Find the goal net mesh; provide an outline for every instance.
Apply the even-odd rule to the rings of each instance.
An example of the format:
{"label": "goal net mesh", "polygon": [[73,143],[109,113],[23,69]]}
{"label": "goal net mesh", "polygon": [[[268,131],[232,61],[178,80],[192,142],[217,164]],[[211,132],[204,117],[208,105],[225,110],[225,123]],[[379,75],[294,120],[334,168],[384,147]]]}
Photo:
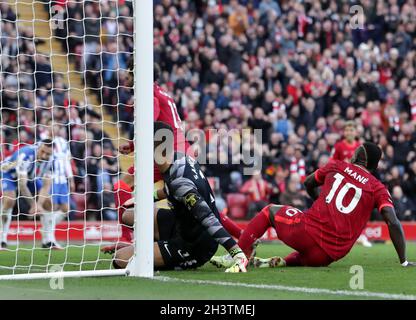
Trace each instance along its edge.
{"label": "goal net mesh", "polygon": [[[0,159],[1,163],[0,208],[1,217],[0,232],[2,245],[0,253],[0,275],[8,275],[51,271],[51,267],[66,271],[107,270],[112,268],[112,256],[101,251],[103,246],[121,242],[121,226],[118,222],[117,195],[113,188],[122,175],[126,175],[133,162],[133,154],[119,155],[118,148],[133,139],[133,90],[129,65],[133,52],[133,13],[132,0],[62,0],[58,1],[0,0],[0,101],[1,105],[0,122]],[[42,157],[48,139],[54,141],[49,166]]]}

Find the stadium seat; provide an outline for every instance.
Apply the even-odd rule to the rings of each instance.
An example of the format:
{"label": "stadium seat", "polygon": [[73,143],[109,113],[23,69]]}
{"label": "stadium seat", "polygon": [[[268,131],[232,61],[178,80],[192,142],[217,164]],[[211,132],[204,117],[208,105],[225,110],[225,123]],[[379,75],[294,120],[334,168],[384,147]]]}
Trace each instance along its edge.
{"label": "stadium seat", "polygon": [[237,193],[231,193],[227,195],[228,216],[233,219],[245,219],[247,214],[248,206],[247,200],[247,196],[243,194]]}

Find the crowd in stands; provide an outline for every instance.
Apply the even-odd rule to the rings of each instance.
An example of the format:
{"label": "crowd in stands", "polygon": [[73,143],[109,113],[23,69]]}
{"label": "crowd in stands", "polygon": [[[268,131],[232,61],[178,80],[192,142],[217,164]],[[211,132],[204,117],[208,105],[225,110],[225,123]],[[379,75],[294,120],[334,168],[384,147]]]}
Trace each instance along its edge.
{"label": "crowd in stands", "polygon": [[[173,96],[187,131],[197,128],[207,131],[211,129],[261,129],[262,170],[252,176],[243,175],[243,164],[205,164],[206,176],[219,178],[216,193],[222,207],[227,206],[227,194],[246,193],[249,205],[246,218],[250,217],[266,202],[291,204],[301,209],[307,208],[310,202],[302,186],[305,176],[327,163],[331,157],[335,143],[341,139],[346,121],[355,120],[359,140],[369,140],[379,144],[385,152],[378,171],[379,178],[390,188],[400,220],[416,220],[416,130],[416,8],[413,0],[342,1],[332,0],[194,0],[154,0],[154,59],[162,68],[161,85]],[[56,1],[64,8],[66,27],[56,32],[64,39],[63,44],[91,87],[105,107],[132,137],[133,92],[128,83],[128,64],[133,48],[132,2],[126,0],[68,1]],[[33,79],[20,77],[30,89],[19,93],[30,114],[37,110],[37,99],[49,106],[53,95],[65,101],[64,86],[55,91],[48,87],[49,80],[43,77],[43,87],[33,92]],[[20,59],[26,60],[18,65],[33,71],[34,59],[21,53],[34,51],[33,40],[21,40]],[[210,136],[207,145],[208,156],[217,152],[220,157],[235,157],[234,151],[217,145]],[[8,64],[8,73],[2,72],[4,87],[16,81],[17,59],[15,55]],[[3,97],[11,107],[4,119],[16,112],[17,92],[5,92]],[[85,121],[85,107],[69,108],[75,115],[65,121],[77,121],[81,127]],[[82,152],[98,156],[105,152],[91,142],[89,148],[78,152],[74,146],[74,157],[81,158]],[[13,53],[12,37],[2,36],[2,45]],[[10,16],[1,22],[9,33],[14,33]],[[364,14],[349,11],[354,4],[360,4]],[[100,128],[89,128],[86,132],[98,137]],[[39,56],[41,66],[48,63]]]}
{"label": "crowd in stands", "polygon": [[[206,165],[207,175],[220,177],[221,192],[247,192],[250,204],[269,202],[292,204],[304,210],[310,203],[301,184],[305,176],[325,164],[331,157],[335,143],[342,139],[345,122],[353,119],[357,125],[358,139],[374,141],[382,147],[384,154],[378,175],[388,186],[393,196],[399,217],[403,220],[416,220],[415,194],[416,180],[415,126],[416,122],[416,9],[414,1],[395,0],[361,1],[276,1],[272,0],[188,1],[162,0],[155,2],[155,25],[154,29],[155,59],[164,70],[162,82],[175,98],[187,128],[245,128],[262,129],[263,165],[262,174],[238,177],[234,172],[242,172],[242,166],[226,167],[219,165]],[[350,14],[350,6],[360,4],[364,14]]]}
{"label": "crowd in stands", "polygon": [[[0,86],[1,105],[0,116],[0,140],[1,144],[0,161],[11,155],[15,151],[24,146],[33,144],[51,136],[51,126],[62,124],[61,136],[70,141],[70,148],[72,156],[72,166],[76,188],[75,193],[71,198],[71,209],[70,218],[89,219],[116,219],[113,200],[112,186],[117,178],[119,170],[113,143],[102,129],[102,116],[96,112],[82,101],[70,101],[67,88],[63,79],[64,75],[51,70],[50,56],[37,52],[36,47],[39,41],[33,38],[33,26],[24,26],[16,22],[16,15],[11,6],[5,2],[0,2],[1,17],[0,26],[1,31],[0,40],[1,53]],[[24,211],[25,201],[20,199],[20,211]],[[87,210],[86,217],[80,208]]]}

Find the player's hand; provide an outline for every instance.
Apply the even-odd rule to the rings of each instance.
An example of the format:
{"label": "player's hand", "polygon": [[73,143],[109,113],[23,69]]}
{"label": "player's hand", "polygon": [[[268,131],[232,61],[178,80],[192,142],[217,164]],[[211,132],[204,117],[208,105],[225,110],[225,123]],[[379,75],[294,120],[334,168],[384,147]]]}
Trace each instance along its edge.
{"label": "player's hand", "polygon": [[41,207],[41,206],[36,203],[33,203],[28,212],[29,217],[30,216],[34,216],[38,214],[42,214],[43,212],[42,208]]}
{"label": "player's hand", "polygon": [[230,267],[225,270],[225,272],[230,273],[247,272],[246,268],[248,264],[248,260],[242,250],[238,247],[238,248],[231,250],[230,253],[231,256],[234,261],[234,264]]}
{"label": "player's hand", "polygon": [[130,149],[130,145],[129,143],[125,143],[121,145],[120,144],[119,151],[120,153],[126,155],[132,152],[131,147]]}

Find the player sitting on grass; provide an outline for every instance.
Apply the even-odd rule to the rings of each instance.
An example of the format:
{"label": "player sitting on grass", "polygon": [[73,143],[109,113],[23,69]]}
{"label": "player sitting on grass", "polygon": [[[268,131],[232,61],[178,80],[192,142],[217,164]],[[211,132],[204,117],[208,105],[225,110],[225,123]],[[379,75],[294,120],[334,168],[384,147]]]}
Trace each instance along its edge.
{"label": "player sitting on grass", "polygon": [[[371,174],[376,170],[382,153],[379,147],[373,143],[366,142],[356,149],[351,163],[334,160],[307,177],[305,184],[308,194],[315,200],[311,208],[305,212],[291,206],[279,205],[268,205],[254,218],[250,222],[239,239],[239,245],[248,257],[251,252],[253,242],[260,238],[269,227],[274,228],[280,240],[296,251],[284,258],[276,257],[265,259],[253,258],[254,267],[299,266],[309,266],[313,267],[326,266],[344,257],[350,250],[366,225],[374,208],[378,209],[388,225],[390,236],[396,250],[402,266],[412,266],[416,264],[406,260],[406,244],[401,224],[396,216],[391,197],[386,187]],[[211,258],[211,263],[219,267],[228,267],[232,263],[228,256],[219,256]],[[321,191],[318,195],[318,189],[321,185]]]}
{"label": "player sitting on grass", "polygon": [[[165,184],[166,195],[173,207],[173,211],[168,213],[175,218],[176,227],[174,235],[167,241],[159,240],[154,243],[154,264],[156,269],[195,268],[206,263],[215,253],[219,244],[223,246],[229,253],[233,262],[226,271],[231,272],[245,272],[248,261],[245,255],[235,241],[220,223],[219,216],[212,191],[208,182],[201,170],[198,163],[192,158],[173,151],[173,131],[170,126],[162,122],[155,122],[154,127],[155,136],[154,140],[155,154],[155,162],[163,176]],[[134,251],[133,245],[115,251],[114,266],[118,268],[125,268]],[[127,216],[122,220],[128,222]],[[163,197],[161,190],[158,195]],[[131,224],[131,213],[125,212],[130,215]]]}
{"label": "player sitting on grass", "polygon": [[50,197],[49,194],[51,186],[51,158],[53,147],[53,142],[49,139],[45,139],[37,145],[26,146],[19,149],[1,163],[2,179],[1,178],[2,190],[2,209],[0,221],[1,249],[7,248],[7,238],[11,222],[13,207],[20,196],[29,202],[30,208],[27,214],[31,215],[42,213],[41,219],[43,228],[42,237],[42,241],[44,245],[52,246],[51,241],[51,235],[54,231],[52,222],[53,216],[50,212],[44,210],[45,201]]}

